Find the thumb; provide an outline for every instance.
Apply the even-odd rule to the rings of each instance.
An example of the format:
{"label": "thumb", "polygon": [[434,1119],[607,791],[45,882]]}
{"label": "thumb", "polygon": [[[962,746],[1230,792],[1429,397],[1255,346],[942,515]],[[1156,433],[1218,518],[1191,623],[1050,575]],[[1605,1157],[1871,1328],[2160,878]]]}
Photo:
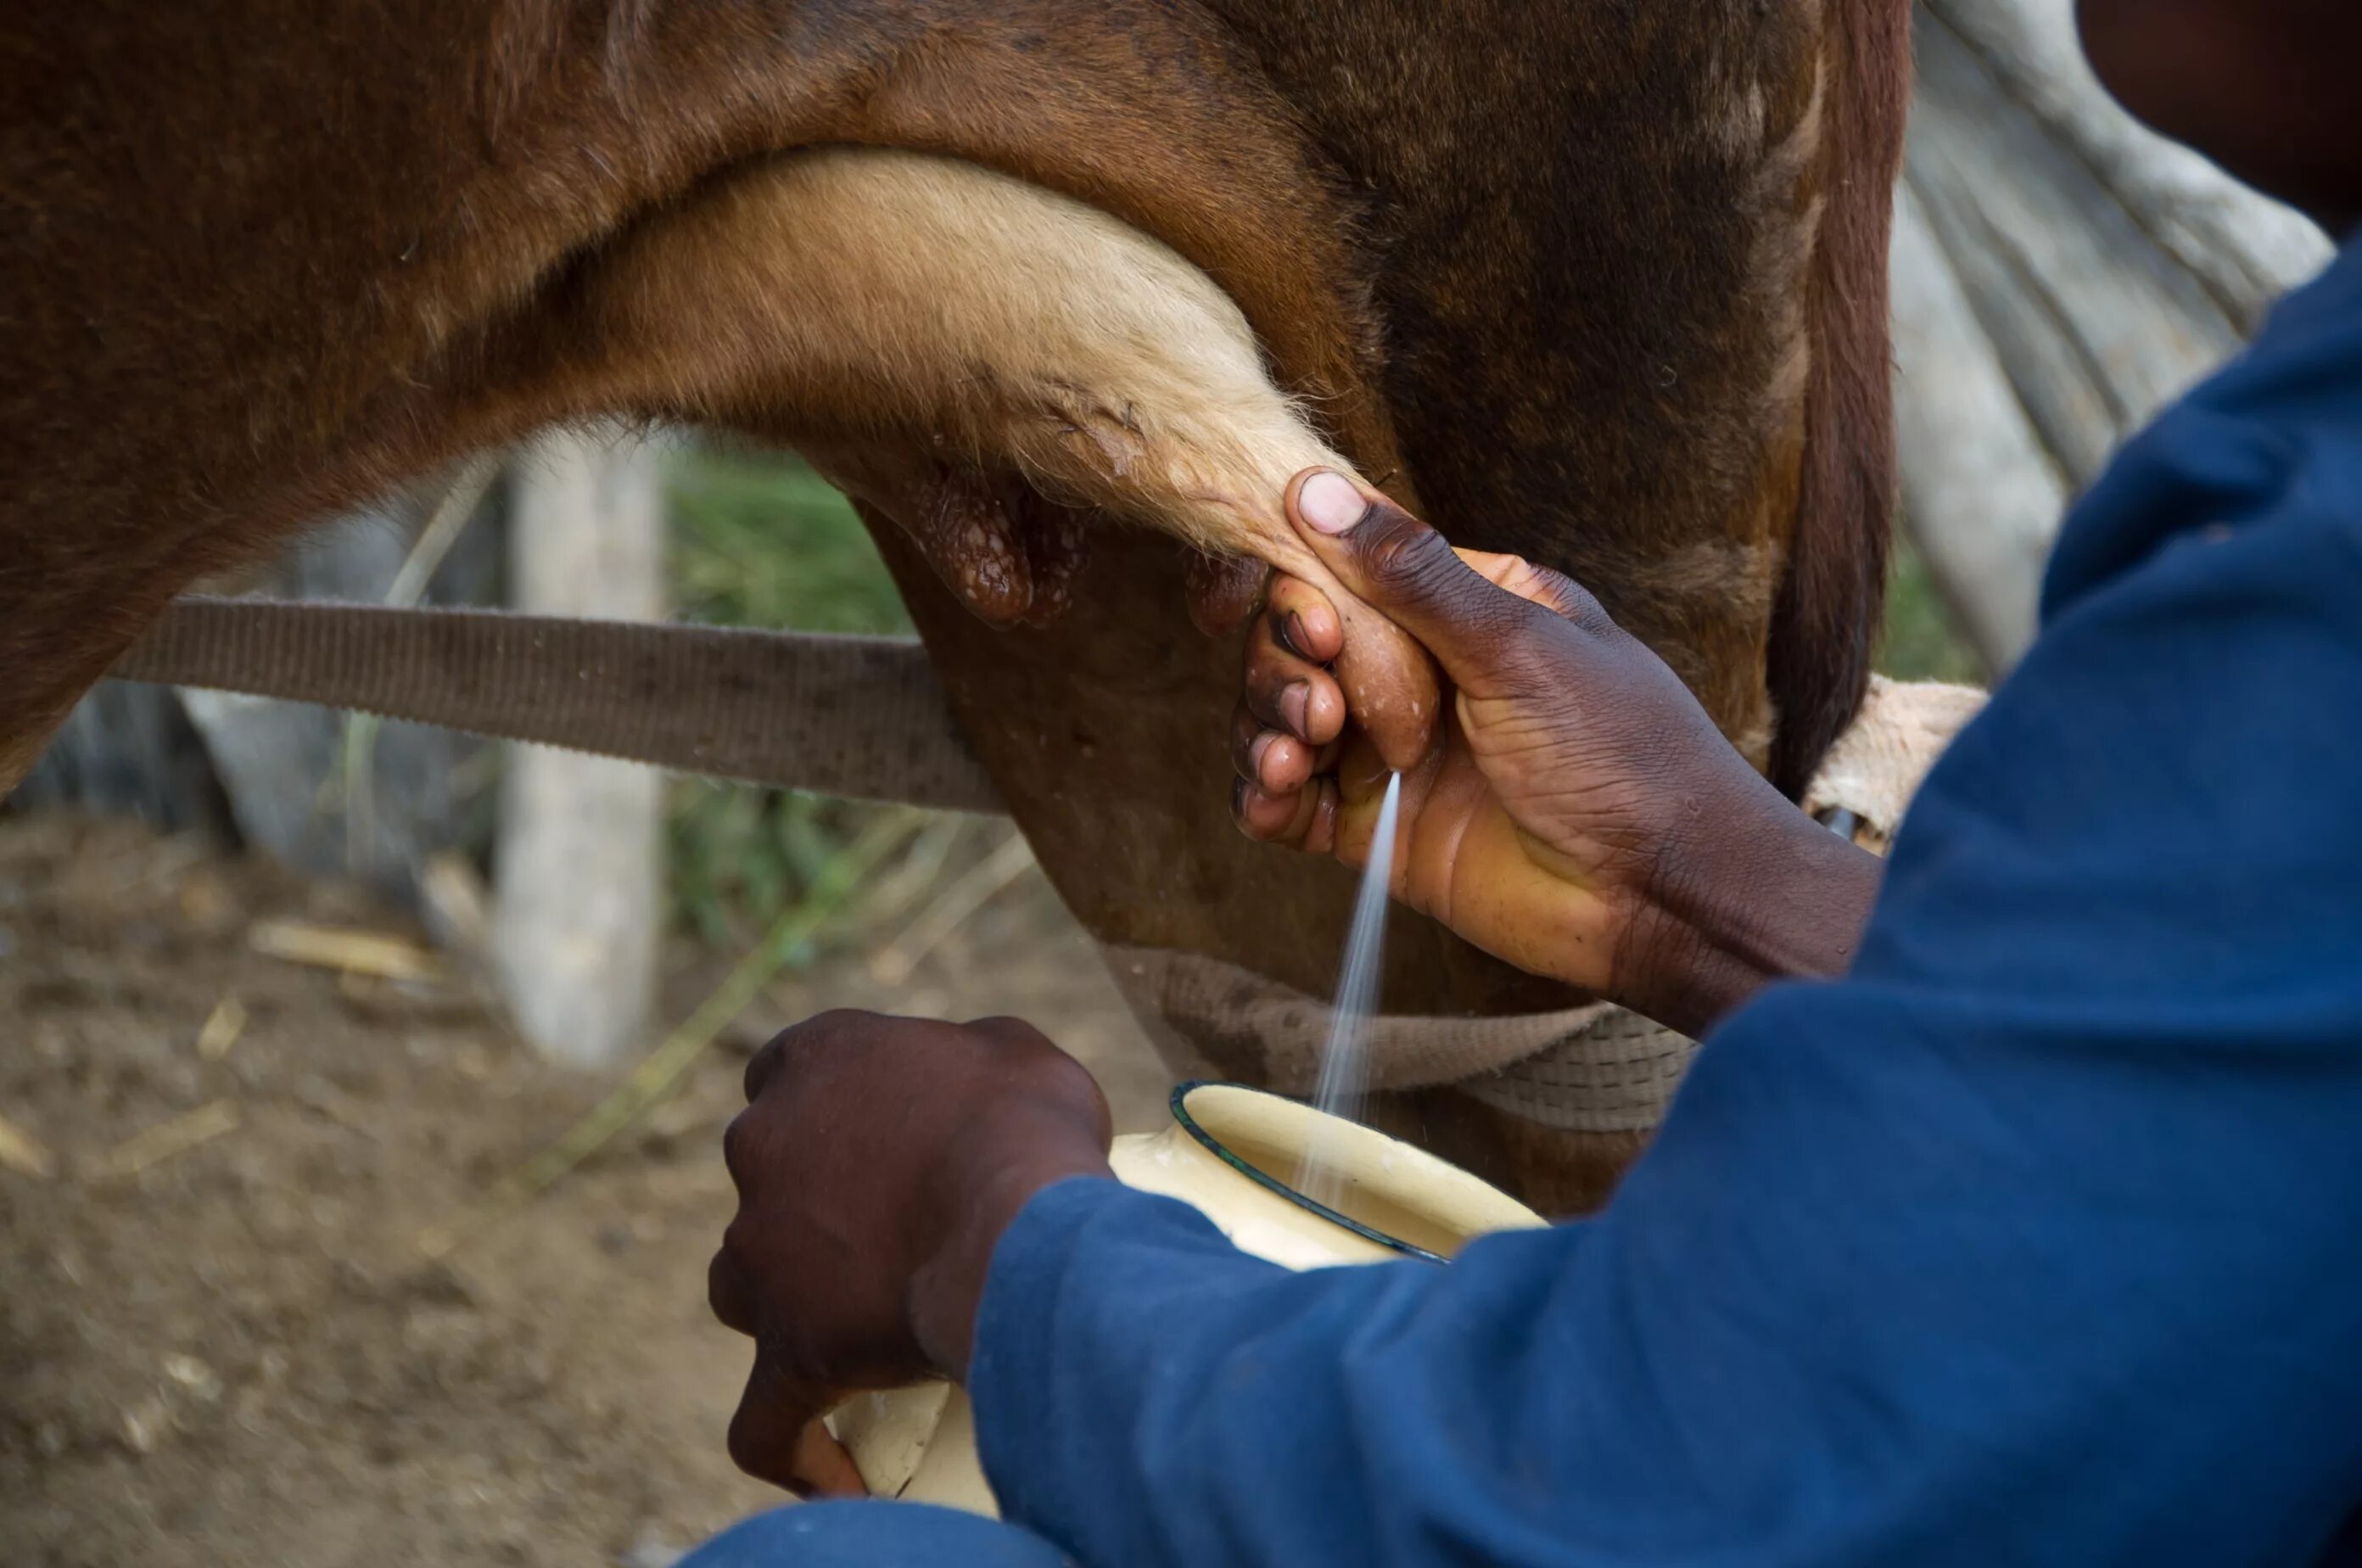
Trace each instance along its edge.
{"label": "thumb", "polygon": [[1485,686],[1534,618],[1550,616],[1551,611],[1492,581],[1463,559],[1441,535],[1383,496],[1362,489],[1334,469],[1313,469],[1297,476],[1287,493],[1288,518],[1305,542],[1348,590],[1408,633],[1433,654],[1455,683],[1464,689]]}
{"label": "thumb", "polygon": [[787,1375],[765,1350],[758,1348],[746,1386],[728,1429],[727,1448],[733,1462],[745,1474],[800,1495],[861,1496],[866,1491],[850,1456],[828,1431],[820,1413],[822,1405],[800,1381]]}

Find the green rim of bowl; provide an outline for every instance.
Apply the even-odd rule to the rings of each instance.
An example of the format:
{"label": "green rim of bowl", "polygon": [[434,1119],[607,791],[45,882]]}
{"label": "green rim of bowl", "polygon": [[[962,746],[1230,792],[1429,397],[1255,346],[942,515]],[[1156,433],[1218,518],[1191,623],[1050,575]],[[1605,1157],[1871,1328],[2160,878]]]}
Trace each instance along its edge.
{"label": "green rim of bowl", "polygon": [[1251,1181],[1287,1201],[1380,1246],[1412,1258],[1440,1264],[1449,1262],[1442,1255],[1392,1236],[1317,1201],[1243,1159],[1195,1121],[1186,1107],[1187,1097],[1200,1088],[1229,1088],[1278,1099],[1310,1110],[1304,1102],[1247,1085],[1220,1080],[1193,1080],[1178,1085],[1170,1095],[1169,1107],[1175,1121],[1199,1144]]}

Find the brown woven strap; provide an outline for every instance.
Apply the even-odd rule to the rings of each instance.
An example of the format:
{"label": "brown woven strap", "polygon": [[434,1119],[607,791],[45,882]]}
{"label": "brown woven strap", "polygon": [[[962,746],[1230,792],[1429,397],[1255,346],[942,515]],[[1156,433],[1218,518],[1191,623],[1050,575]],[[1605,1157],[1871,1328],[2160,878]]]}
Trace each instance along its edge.
{"label": "brown woven strap", "polygon": [[[777,787],[973,812],[1004,811],[991,782],[958,733],[922,646],[911,641],[535,617],[504,613],[192,598],[177,601],[111,672],[115,677],[307,701]],[[1381,1019],[1377,1078],[1388,1088],[1446,1082],[1526,1120],[1570,1132],[1641,1132],[1659,1120],[1695,1047],[1682,1036],[1616,1008],[1599,1007],[1559,1014],[1460,1020]],[[1329,1021],[1326,1003],[1200,955],[1108,948],[1109,967],[1171,1063],[1204,1072],[1197,1040],[1227,1039],[1280,1088],[1306,1087]],[[1816,790],[1860,814],[1882,842],[1927,764],[1975,707],[1976,693],[1882,684]],[[1885,734],[1908,720],[1907,745]]]}
{"label": "brown woven strap", "polygon": [[595,753],[690,773],[843,796],[979,812],[1003,812],[999,794],[956,728],[922,646],[905,640],[539,617],[503,613],[193,597],[176,601],[109,673],[118,679],[212,689],[344,708],[485,735]]}
{"label": "brown woven strap", "polygon": [[[1401,1091],[1448,1084],[1521,1118],[1563,1132],[1643,1132],[1660,1121],[1697,1046],[1685,1036],[1607,1003],[1551,1012],[1481,1017],[1383,1015],[1366,1021],[1371,1088]],[[1334,1015],[1330,1003],[1242,967],[1198,954],[1107,944],[1099,949],[1110,975],[1168,1066],[1181,1077],[1242,1077],[1285,1093],[1309,1097],[1316,1088]]]}

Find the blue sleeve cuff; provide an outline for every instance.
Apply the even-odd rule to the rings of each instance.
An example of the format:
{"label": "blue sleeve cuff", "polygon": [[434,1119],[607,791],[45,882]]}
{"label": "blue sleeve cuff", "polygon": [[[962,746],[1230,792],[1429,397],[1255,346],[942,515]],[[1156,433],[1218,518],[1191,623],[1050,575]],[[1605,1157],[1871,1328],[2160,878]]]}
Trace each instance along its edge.
{"label": "blue sleeve cuff", "polygon": [[[1184,1229],[1197,1228],[1227,1248],[1228,1243],[1202,1215],[1175,1200],[1138,1192],[1112,1179],[1083,1176],[1055,1182],[1028,1200],[995,1247],[979,1308],[967,1383],[978,1417],[980,1439],[988,1427],[1022,1426],[1048,1386],[1055,1304],[1078,1253],[1100,1216],[1169,1209]],[[1136,1236],[1142,1227],[1119,1217],[1114,1222]]]}
{"label": "blue sleeve cuff", "polygon": [[1043,1351],[1029,1331],[1045,1324],[1066,1264],[1090,1218],[1104,1208],[1141,1196],[1110,1178],[1078,1176],[1055,1182],[1031,1198],[995,1245],[978,1309],[968,1381],[973,1398],[982,1407],[993,1384],[1024,1386],[1022,1372],[1009,1376],[1004,1370],[1011,1361],[1033,1362]]}
{"label": "blue sleeve cuff", "polygon": [[[1028,1201],[995,1247],[979,1310],[967,1382],[986,1473],[1010,1518],[1020,1517],[1023,1499],[1054,1494],[1075,1458],[1074,1412],[1060,1410],[1061,1372],[1072,1376],[1076,1358],[1093,1354],[1087,1333],[1061,1333],[1061,1305],[1075,1275],[1088,1274],[1119,1297],[1144,1289],[1152,1299],[1228,1264],[1252,1271],[1277,1269],[1238,1252],[1204,1214],[1175,1199],[1137,1191],[1108,1178],[1076,1177],[1053,1184]],[[1106,1254],[1107,1242],[1120,1243],[1120,1257]]]}

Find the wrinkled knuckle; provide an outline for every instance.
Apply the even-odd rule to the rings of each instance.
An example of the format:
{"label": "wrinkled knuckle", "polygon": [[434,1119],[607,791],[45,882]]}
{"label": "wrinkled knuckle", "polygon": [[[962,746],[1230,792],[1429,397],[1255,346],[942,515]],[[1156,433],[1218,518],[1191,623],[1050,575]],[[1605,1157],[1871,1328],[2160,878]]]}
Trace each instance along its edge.
{"label": "wrinkled knuckle", "polygon": [[1583,628],[1533,605],[1521,605],[1525,612],[1496,631],[1497,645],[1502,650],[1499,671],[1519,686],[1536,692],[1564,692],[1585,661],[1581,645]]}
{"label": "wrinkled knuckle", "polygon": [[1562,617],[1581,623],[1605,619],[1605,613],[1595,595],[1564,573],[1550,568],[1534,568],[1538,588],[1551,604]]}
{"label": "wrinkled knuckle", "polygon": [[776,1073],[784,1055],[787,1034],[783,1033],[773,1037],[749,1058],[742,1077],[742,1086],[745,1099],[751,1102],[758,1097],[764,1087]]}
{"label": "wrinkled knuckle", "polygon": [[726,1441],[727,1451],[734,1464],[743,1473],[758,1480],[772,1481],[777,1479],[776,1456],[762,1435],[764,1429],[761,1423],[750,1419],[742,1411],[730,1424]]}
{"label": "wrinkled knuckle", "polygon": [[707,1305],[712,1317],[724,1326],[739,1331],[745,1331],[741,1310],[743,1298],[733,1274],[733,1262],[725,1251],[717,1253],[709,1264]]}
{"label": "wrinkled knuckle", "polygon": [[973,1021],[968,1027],[977,1032],[1002,1043],[1030,1046],[1047,1043],[1046,1038],[1030,1022],[1011,1015],[992,1015]]}
{"label": "wrinkled knuckle", "polygon": [[725,1171],[735,1185],[744,1190],[747,1167],[747,1143],[753,1135],[748,1127],[748,1118],[752,1112],[743,1112],[731,1121],[725,1129],[722,1141],[722,1152]]}
{"label": "wrinkled knuckle", "polygon": [[1354,534],[1354,545],[1365,580],[1383,598],[1413,600],[1427,595],[1445,580],[1445,569],[1461,566],[1440,533],[1396,509],[1381,506]]}
{"label": "wrinkled knuckle", "polygon": [[1548,569],[1539,566],[1524,555],[1512,553],[1503,557],[1503,565],[1496,579],[1502,587],[1523,597],[1530,598],[1549,591],[1551,573]]}
{"label": "wrinkled knuckle", "polygon": [[1564,573],[1540,568],[1550,606],[1555,613],[1552,618],[1558,624],[1596,636],[1619,630],[1597,596],[1582,583]]}

